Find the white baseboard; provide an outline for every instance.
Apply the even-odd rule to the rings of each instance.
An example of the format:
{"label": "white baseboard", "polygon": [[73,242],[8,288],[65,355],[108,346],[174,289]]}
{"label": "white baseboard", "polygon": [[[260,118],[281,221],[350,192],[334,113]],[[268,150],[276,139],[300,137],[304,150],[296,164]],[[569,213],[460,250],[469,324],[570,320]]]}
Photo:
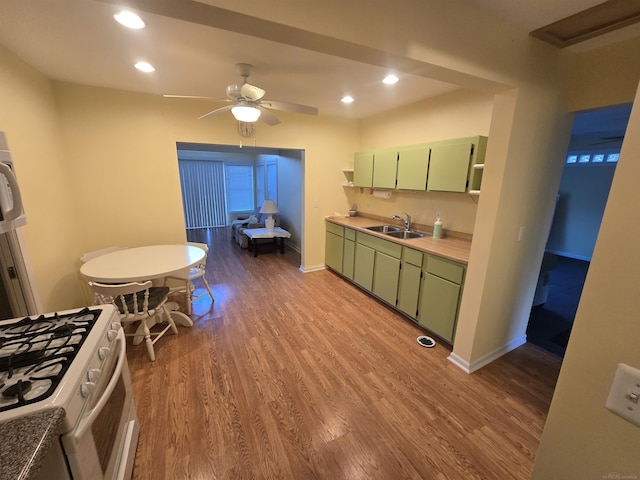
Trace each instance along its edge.
{"label": "white baseboard", "polygon": [[319,265],[317,266],[308,267],[300,266],[300,268],[299,268],[302,273],[306,273],[323,270],[327,268],[326,267],[325,265]]}
{"label": "white baseboard", "polygon": [[507,353],[526,343],[526,335],[521,335],[495,350],[483,356],[474,362],[470,363],[454,353],[452,353],[447,357],[449,361],[464,371],[469,374],[474,372],[487,365]]}

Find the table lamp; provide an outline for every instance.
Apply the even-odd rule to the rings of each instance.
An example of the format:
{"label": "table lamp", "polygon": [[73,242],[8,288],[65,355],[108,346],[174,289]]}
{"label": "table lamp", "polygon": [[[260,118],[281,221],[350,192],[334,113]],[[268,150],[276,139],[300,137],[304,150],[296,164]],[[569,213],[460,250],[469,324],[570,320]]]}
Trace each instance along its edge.
{"label": "table lamp", "polygon": [[265,201],[261,208],[259,213],[269,215],[265,221],[265,225],[266,229],[272,231],[275,225],[275,221],[272,215],[280,213],[278,208],[273,200],[265,200]]}

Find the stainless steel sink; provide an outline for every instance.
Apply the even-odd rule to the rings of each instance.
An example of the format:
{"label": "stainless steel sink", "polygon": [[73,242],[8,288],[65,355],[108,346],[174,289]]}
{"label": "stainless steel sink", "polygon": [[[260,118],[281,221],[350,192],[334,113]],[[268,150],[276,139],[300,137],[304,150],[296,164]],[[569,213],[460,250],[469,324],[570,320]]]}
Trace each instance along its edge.
{"label": "stainless steel sink", "polygon": [[397,230],[399,231],[392,231],[385,234],[387,235],[394,238],[402,239],[406,240],[407,239],[419,238],[424,237],[424,234],[423,234],[419,232],[413,231]]}
{"label": "stainless steel sink", "polygon": [[366,227],[366,229],[376,232],[387,234],[402,231],[402,229],[398,227],[390,225],[383,225],[379,226],[376,226]]}

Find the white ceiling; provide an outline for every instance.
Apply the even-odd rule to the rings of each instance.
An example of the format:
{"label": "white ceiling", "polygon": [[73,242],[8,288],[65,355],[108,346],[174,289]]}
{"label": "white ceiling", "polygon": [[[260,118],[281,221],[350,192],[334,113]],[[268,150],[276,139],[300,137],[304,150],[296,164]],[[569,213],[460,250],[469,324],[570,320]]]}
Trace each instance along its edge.
{"label": "white ceiling", "polygon": [[[200,95],[223,99],[226,85],[242,81],[234,65],[239,62],[251,63],[256,67],[249,81],[268,91],[264,98],[316,106],[322,114],[356,118],[364,117],[457,89],[455,85],[407,74],[400,74],[401,82],[393,88],[379,82],[387,72],[383,68],[179,19],[140,11],[148,26],[143,31],[126,30],[111,18],[118,8],[114,0],[1,0],[0,5],[0,43],[51,79],[89,85],[156,94]],[[602,2],[599,0],[465,0],[469,3],[527,32]],[[157,68],[154,74],[144,74],[131,67],[139,59],[147,60]],[[338,101],[345,94],[356,96],[356,102],[347,106]],[[221,105],[203,103],[203,114]],[[133,5],[138,0],[129,0],[128,4]]]}

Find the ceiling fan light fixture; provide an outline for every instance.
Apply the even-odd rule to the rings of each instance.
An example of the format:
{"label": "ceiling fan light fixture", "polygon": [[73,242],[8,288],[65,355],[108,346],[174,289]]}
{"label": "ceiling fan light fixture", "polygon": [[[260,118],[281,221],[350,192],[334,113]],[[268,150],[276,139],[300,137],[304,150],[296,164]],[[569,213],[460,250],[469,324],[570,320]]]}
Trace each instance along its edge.
{"label": "ceiling fan light fixture", "polygon": [[354,98],[348,95],[346,96],[344,96],[341,100],[342,103],[349,104],[353,102],[354,102]]}
{"label": "ceiling fan light fixture", "polygon": [[151,73],[155,71],[155,68],[150,64],[146,62],[141,61],[134,64],[135,68],[143,72],[147,73]]}
{"label": "ceiling fan light fixture", "polygon": [[132,12],[128,11],[121,11],[113,15],[114,19],[119,23],[124,26],[128,28],[135,29],[141,29],[145,27],[145,22],[136,14]]}
{"label": "ceiling fan light fixture", "polygon": [[398,82],[400,80],[399,79],[396,75],[392,74],[388,74],[383,80],[383,83],[387,85],[392,85]]}
{"label": "ceiling fan light fixture", "polygon": [[242,105],[238,105],[231,108],[231,111],[236,120],[244,122],[254,122],[258,120],[260,116],[261,112],[258,108],[252,106]]}

